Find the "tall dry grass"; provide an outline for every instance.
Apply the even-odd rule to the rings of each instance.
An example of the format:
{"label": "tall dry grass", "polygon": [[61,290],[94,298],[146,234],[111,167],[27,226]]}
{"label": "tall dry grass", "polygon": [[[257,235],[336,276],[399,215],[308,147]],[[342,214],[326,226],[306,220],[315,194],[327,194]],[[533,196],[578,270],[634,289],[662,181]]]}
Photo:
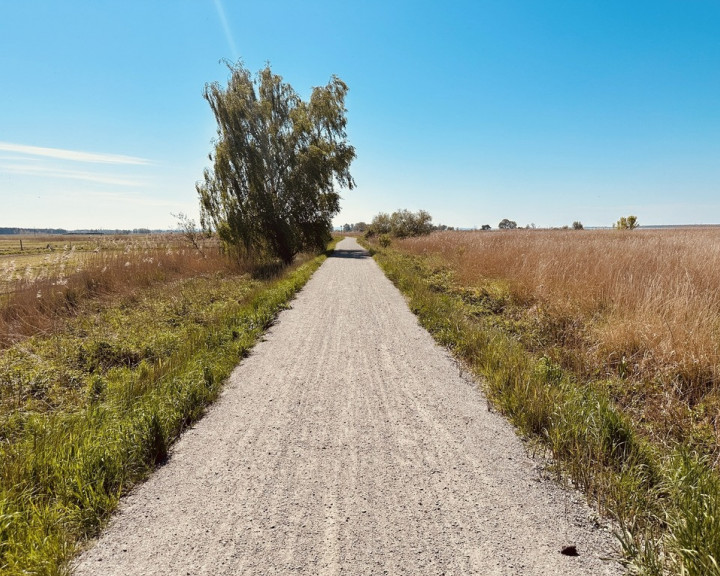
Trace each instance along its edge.
{"label": "tall dry grass", "polygon": [[[647,258],[648,247],[673,252],[660,237],[643,246],[638,236],[567,236],[555,232],[523,237],[514,235],[440,235],[371,250],[387,275],[404,294],[422,325],[481,379],[491,405],[508,417],[531,442],[532,450],[546,448],[552,456],[552,468],[584,492],[601,513],[613,517],[628,574],[703,576],[719,573],[717,560],[720,556],[720,477],[717,456],[720,452],[709,421],[720,412],[712,382],[693,405],[676,386],[663,385],[662,379],[644,380],[642,372],[629,373],[626,366],[598,361],[603,327],[634,300],[622,291],[612,292],[621,279],[647,296],[661,294],[658,278],[644,286],[640,273],[623,274],[644,260],[627,256],[628,246],[635,246]],[[594,260],[582,262],[574,242],[589,241],[584,252],[594,254]],[[627,243],[618,253],[602,247],[609,240]],[[659,261],[649,260],[667,275],[662,252]],[[645,366],[645,375],[665,373],[662,369]],[[590,277],[590,270],[603,270],[607,278]],[[687,297],[682,283],[676,282],[675,291]],[[555,245],[544,240],[555,240],[559,249],[548,255]],[[577,265],[568,267],[559,255]],[[672,369],[667,377],[678,378]]]}
{"label": "tall dry grass", "polygon": [[394,246],[409,253],[437,256],[452,269],[456,283],[466,286],[478,286],[497,281],[507,284],[512,304],[523,310],[523,317],[540,325],[543,344],[557,347],[562,362],[587,377],[624,377],[627,389],[616,392],[622,401],[637,412],[640,419],[662,420],[664,432],[671,433],[678,420],[699,419],[713,428],[717,438],[720,422],[717,407],[720,403],[720,229],[716,228],[619,231],[522,230],[495,232],[444,232],[396,242]]}
{"label": "tall dry grass", "polygon": [[118,297],[155,284],[239,267],[223,254],[214,240],[206,240],[200,251],[190,245],[179,235],[158,235],[137,238],[119,237],[106,238],[95,248],[79,254],[70,249],[48,255],[33,266],[27,266],[22,274],[13,273],[13,260],[7,257],[3,269],[7,274],[4,284],[4,293],[0,295],[0,351],[29,336],[51,332],[62,319],[75,313],[80,306],[89,300],[107,297]]}

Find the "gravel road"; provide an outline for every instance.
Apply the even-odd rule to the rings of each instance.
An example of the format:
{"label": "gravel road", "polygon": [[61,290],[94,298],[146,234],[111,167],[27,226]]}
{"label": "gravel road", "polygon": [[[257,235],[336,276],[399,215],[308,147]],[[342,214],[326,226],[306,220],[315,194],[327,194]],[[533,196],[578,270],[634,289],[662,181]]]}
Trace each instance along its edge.
{"label": "gravel road", "polygon": [[[537,462],[530,458],[508,422],[488,409],[484,395],[462,375],[449,355],[420,327],[402,297],[354,239],[344,239],[248,358],[237,367],[219,401],[175,446],[167,463],[122,501],[120,509],[100,539],[73,566],[75,575],[261,575],[274,574],[543,575],[615,575],[623,572],[614,560],[617,548],[607,530],[596,527],[580,497],[543,478]],[[579,557],[559,553],[564,546],[576,545]]]}

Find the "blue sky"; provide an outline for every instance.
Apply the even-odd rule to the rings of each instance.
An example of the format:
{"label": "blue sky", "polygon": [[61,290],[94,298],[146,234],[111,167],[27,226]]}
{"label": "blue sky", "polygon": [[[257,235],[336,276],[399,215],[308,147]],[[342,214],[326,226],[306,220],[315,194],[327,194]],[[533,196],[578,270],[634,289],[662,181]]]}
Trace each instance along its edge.
{"label": "blue sky", "polygon": [[342,210],[334,223],[367,221],[380,211],[427,209],[437,222],[469,228],[509,218],[521,225],[558,226],[580,220],[587,226],[609,226],[622,215],[636,214],[642,224],[720,223],[720,3],[716,0],[597,0],[478,0],[471,2],[380,2],[180,0],[174,1],[0,1],[0,226],[87,228],[173,228],[177,211],[197,216],[195,184],[202,176],[216,125],[202,93],[205,82],[225,81],[229,73],[220,60],[242,58],[248,68],[258,70],[267,62],[304,96],[336,74],[348,84],[348,134],[358,154],[352,169],[358,188],[343,192]]}

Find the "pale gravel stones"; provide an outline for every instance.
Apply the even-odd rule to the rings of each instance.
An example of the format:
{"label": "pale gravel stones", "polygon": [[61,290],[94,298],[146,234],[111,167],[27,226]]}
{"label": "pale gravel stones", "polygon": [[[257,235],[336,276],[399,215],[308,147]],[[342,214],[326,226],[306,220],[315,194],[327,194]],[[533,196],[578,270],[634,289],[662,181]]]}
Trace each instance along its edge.
{"label": "pale gravel stones", "polygon": [[[198,424],[178,441],[167,464],[123,501],[121,509],[99,542],[76,562],[76,575],[265,574],[350,574],[606,575],[623,573],[617,562],[605,559],[616,555],[616,546],[606,530],[596,527],[580,497],[542,478],[509,424],[487,409],[483,395],[459,375],[455,363],[417,323],[400,294],[353,239],[340,242],[337,253],[322,266],[263,341],[235,371],[220,400]],[[576,544],[579,557],[561,555],[562,547]]]}

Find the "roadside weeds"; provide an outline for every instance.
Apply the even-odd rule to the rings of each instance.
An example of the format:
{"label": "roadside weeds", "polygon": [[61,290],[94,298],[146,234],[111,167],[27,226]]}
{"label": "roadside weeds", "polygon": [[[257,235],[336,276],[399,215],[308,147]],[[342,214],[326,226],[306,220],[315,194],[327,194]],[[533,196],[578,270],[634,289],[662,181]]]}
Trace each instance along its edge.
{"label": "roadside weeds", "polygon": [[0,414],[0,574],[63,574],[81,543],[97,534],[118,504],[119,498],[166,459],[171,445],[187,427],[200,418],[208,405],[217,398],[228,375],[326,258],[329,251],[298,267],[290,268],[276,280],[258,281],[246,277],[192,279],[171,287],[163,287],[143,298],[120,302],[103,316],[104,328],[96,331],[97,318],[78,318],[69,334],[32,339],[0,356],[0,376],[3,385]]}
{"label": "roadside weeds", "polygon": [[691,576],[720,574],[720,478],[707,458],[686,445],[662,446],[650,442],[638,432],[633,422],[614,405],[607,392],[607,382],[583,382],[554,362],[549,355],[529,351],[503,320],[503,290],[484,292],[471,299],[452,282],[446,269],[424,257],[407,255],[391,248],[379,249],[373,246],[371,250],[385,273],[408,299],[411,308],[421,323],[441,345],[448,347],[482,382],[492,404],[512,421],[525,436],[550,455],[559,478],[566,478],[586,495],[601,513],[616,520],[619,527],[617,535],[623,550],[628,573],[647,575],[681,574]]}

